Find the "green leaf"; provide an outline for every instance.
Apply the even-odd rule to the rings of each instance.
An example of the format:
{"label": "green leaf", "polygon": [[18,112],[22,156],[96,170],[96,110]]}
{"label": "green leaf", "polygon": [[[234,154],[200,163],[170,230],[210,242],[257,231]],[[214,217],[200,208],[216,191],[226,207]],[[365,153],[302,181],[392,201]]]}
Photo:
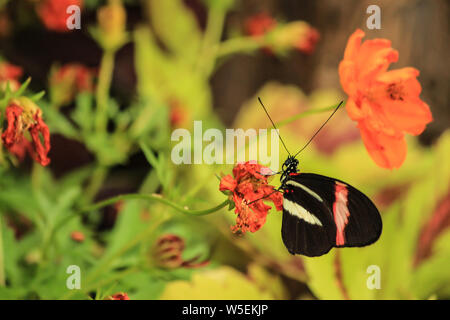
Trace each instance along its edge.
{"label": "green leaf", "polygon": [[77,130],[67,118],[62,114],[53,108],[49,108],[46,104],[41,104],[41,108],[43,111],[45,121],[48,125],[52,133],[59,133],[68,138],[77,140],[80,138]]}
{"label": "green leaf", "polygon": [[76,98],[76,109],[72,112],[71,116],[72,118],[82,130],[85,134],[92,130],[94,121],[94,117],[92,116],[93,112],[93,95],[89,93],[80,93]]}
{"label": "green leaf", "polygon": [[201,43],[201,35],[199,26],[193,12],[180,0],[168,0],[164,1],[154,0],[150,0],[148,3],[152,24],[157,35],[172,53],[179,59],[183,59],[193,62],[197,56]]}

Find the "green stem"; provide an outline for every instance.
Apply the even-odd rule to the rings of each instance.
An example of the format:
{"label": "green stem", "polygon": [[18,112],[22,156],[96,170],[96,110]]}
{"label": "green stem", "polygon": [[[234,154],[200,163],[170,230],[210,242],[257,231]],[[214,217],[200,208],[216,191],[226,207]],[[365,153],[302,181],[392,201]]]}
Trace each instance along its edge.
{"label": "green stem", "polygon": [[96,210],[101,208],[118,202],[122,200],[128,200],[137,199],[155,201],[162,203],[184,214],[194,216],[200,216],[209,214],[217,211],[225,207],[230,203],[228,199],[222,203],[212,208],[201,210],[190,210],[185,207],[181,207],[170,201],[161,197],[160,195],[136,194],[126,194],[110,198],[87,207],[83,208],[76,213],[65,217],[63,220],[60,220],[53,230],[52,234],[54,235],[57,231],[72,219],[77,216],[79,216],[83,213]]}
{"label": "green stem", "polygon": [[94,198],[100,189],[108,173],[108,167],[99,164],[95,169],[91,177],[88,185],[86,188],[84,200],[84,204],[91,203]]}
{"label": "green stem", "polygon": [[216,53],[218,49],[223,29],[226,13],[225,11],[213,6],[209,9],[208,18],[206,29],[203,39],[202,47],[197,64],[197,69],[207,76],[209,76],[214,68],[217,55]]}
{"label": "green stem", "polygon": [[199,210],[190,210],[186,207],[181,207],[174,203],[164,198],[159,195],[137,194],[126,194],[110,198],[92,205],[84,208],[80,210],[80,213],[97,210],[98,209],[118,202],[123,200],[140,199],[145,200],[156,201],[164,204],[184,214],[194,216],[200,216],[209,214],[217,211],[223,208],[229,204],[229,200],[226,200],[222,203],[212,208]]}
{"label": "green stem", "polygon": [[0,287],[4,287],[5,285],[5,275],[4,256],[3,237],[2,228],[2,216],[0,216]]}
{"label": "green stem", "polygon": [[[229,200],[226,200],[222,203],[212,208],[200,210],[190,210],[185,207],[181,207],[170,201],[165,199],[158,195],[138,194],[127,194],[117,196],[97,203],[80,210],[80,213],[91,211],[116,203],[122,200],[140,199],[141,200],[153,200],[164,204],[184,214],[195,216],[201,216],[215,212],[223,208],[229,204]],[[132,248],[144,239],[148,237],[149,234],[153,233],[158,226],[167,219],[167,215],[158,221],[154,222],[151,226],[138,235],[126,244],[119,250],[111,256],[98,265],[96,269],[89,275],[86,281],[88,283],[98,275],[105,271],[116,259]]]}
{"label": "green stem", "polygon": [[107,111],[108,104],[109,94],[114,66],[114,59],[115,51],[111,50],[105,50],[101,62],[96,93],[97,106],[96,117],[96,126],[97,132],[106,132],[107,127],[108,115]]}
{"label": "green stem", "polygon": [[[338,104],[332,106],[324,108],[308,110],[300,113],[276,123],[277,128],[279,128],[286,125],[291,123],[301,118],[303,118],[307,116],[312,114],[321,113],[334,110],[338,105]],[[341,107],[341,108],[345,106],[345,101]]]}
{"label": "green stem", "polygon": [[222,57],[230,55],[237,53],[247,52],[251,52],[261,48],[267,45],[263,38],[243,37],[238,37],[240,38],[235,38],[222,42],[216,52],[216,57]]}

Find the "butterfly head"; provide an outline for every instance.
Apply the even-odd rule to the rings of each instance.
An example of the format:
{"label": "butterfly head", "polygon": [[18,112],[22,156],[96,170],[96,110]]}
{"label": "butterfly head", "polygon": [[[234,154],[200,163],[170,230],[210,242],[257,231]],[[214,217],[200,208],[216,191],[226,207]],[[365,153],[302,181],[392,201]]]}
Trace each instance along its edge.
{"label": "butterfly head", "polygon": [[298,168],[299,161],[295,158],[293,156],[289,156],[283,164],[282,168],[283,172],[291,173],[295,173],[298,171],[297,166]]}
{"label": "butterfly head", "polygon": [[291,156],[289,156],[283,164],[282,167],[282,173],[281,180],[282,184],[283,184],[287,177],[291,174],[297,173],[298,171],[298,166],[299,162],[295,157]]}

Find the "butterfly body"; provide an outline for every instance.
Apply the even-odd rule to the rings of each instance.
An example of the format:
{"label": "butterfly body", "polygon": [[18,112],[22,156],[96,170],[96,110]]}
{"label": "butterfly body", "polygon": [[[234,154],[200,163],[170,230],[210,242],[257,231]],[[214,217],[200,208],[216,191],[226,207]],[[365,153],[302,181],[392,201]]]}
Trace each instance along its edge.
{"label": "butterfly body", "polygon": [[334,247],[359,247],[368,245],[374,242],[379,238],[382,228],[382,223],[380,215],[376,207],[370,199],[354,187],[340,180],[312,173],[298,173],[298,160],[290,156],[283,165],[281,177],[281,189],[283,193],[282,239],[286,247],[291,254],[300,254],[308,256],[319,256],[324,254]]}

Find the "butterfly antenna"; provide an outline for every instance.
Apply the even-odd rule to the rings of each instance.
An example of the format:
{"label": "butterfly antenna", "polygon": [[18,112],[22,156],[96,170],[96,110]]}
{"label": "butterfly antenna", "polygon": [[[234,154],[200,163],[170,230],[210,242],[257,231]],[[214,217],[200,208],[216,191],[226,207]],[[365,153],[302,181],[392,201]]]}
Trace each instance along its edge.
{"label": "butterfly antenna", "polygon": [[280,134],[273,121],[268,113],[268,112],[259,96],[258,99],[258,100],[265,112],[271,122],[277,133],[285,149],[289,155],[290,157],[291,155],[286,146]]}
{"label": "butterfly antenna", "polygon": [[343,102],[342,100],[332,113],[328,118],[322,125],[315,133],[305,145],[305,146],[298,151],[294,156],[294,158],[310,144],[315,137],[327,123],[338,110],[342,104]]}

